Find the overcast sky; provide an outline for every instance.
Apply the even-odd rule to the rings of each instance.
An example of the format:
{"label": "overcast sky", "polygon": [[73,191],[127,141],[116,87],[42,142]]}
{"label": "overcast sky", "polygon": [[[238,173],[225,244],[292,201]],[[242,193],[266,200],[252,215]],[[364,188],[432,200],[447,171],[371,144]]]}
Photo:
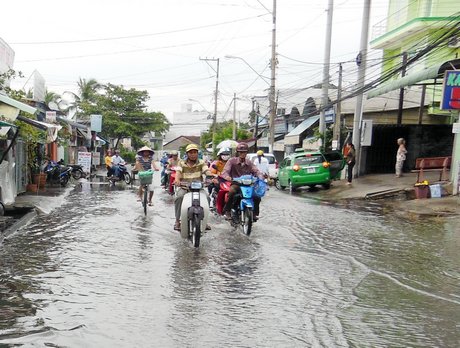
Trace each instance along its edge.
{"label": "overcast sky", "polygon": [[[271,54],[272,0],[133,0],[129,1],[109,0],[81,0],[72,2],[52,0],[34,1],[15,0],[2,3],[2,19],[0,23],[0,36],[15,52],[14,69],[22,71],[26,78],[14,81],[13,88],[22,88],[35,69],[45,78],[48,90],[61,93],[67,90],[75,91],[78,78],[94,78],[103,83],[111,83],[149,91],[149,110],[162,112],[169,117],[191,98],[202,103],[192,102],[194,109],[214,111],[213,95],[216,81],[215,62],[201,60],[207,58],[220,59],[218,108],[223,111],[227,110],[235,92],[238,98],[237,109],[249,109],[249,98],[254,95],[266,95],[267,82],[262,79],[241,60],[224,58],[228,55],[242,57],[259,75],[270,76],[269,62]],[[277,0],[277,51],[279,64],[276,79],[276,88],[303,88],[321,82],[328,0]],[[331,63],[344,62],[344,83],[354,83],[356,67],[353,61],[359,49],[363,0],[335,0],[334,5]],[[385,19],[388,0],[373,0],[371,11],[371,26]],[[332,83],[336,83],[338,66],[333,63],[330,73]]]}

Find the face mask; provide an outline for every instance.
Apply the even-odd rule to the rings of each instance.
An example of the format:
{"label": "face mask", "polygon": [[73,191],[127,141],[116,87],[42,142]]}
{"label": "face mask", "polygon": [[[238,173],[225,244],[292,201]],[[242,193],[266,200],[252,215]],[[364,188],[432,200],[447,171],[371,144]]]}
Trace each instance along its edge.
{"label": "face mask", "polygon": [[222,155],[221,157],[223,161],[227,161],[228,160],[230,156],[228,155]]}

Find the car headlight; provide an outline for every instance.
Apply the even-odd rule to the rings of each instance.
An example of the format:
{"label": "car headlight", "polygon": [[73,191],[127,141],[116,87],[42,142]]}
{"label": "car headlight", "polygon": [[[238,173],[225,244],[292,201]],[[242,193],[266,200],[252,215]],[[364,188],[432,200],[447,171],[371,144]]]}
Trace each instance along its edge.
{"label": "car headlight", "polygon": [[297,172],[301,169],[299,165],[297,164],[296,164],[291,168],[296,172]]}

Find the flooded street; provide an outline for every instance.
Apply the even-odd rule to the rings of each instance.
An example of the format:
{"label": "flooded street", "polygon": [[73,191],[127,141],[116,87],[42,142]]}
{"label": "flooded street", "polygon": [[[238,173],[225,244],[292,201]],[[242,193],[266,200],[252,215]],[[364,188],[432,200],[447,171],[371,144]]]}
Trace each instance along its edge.
{"label": "flooded street", "polygon": [[292,194],[271,189],[261,203],[261,217],[249,238],[232,229],[222,218],[211,217],[212,230],[204,235],[200,248],[196,250],[172,229],[174,218],[173,199],[157,187],[153,205],[146,218],[133,190],[122,186],[110,189],[105,185],[84,186],[70,193],[61,207],[46,215],[40,215],[22,230],[6,239],[0,249],[0,345],[13,346],[92,347],[423,347],[460,347],[460,230],[458,218],[415,221],[400,220],[377,203],[363,202],[328,203],[309,198],[306,193]]}

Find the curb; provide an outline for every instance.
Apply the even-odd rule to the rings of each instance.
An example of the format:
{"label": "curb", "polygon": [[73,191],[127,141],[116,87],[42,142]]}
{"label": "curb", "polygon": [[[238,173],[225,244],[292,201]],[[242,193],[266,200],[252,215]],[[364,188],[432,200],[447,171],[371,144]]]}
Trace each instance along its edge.
{"label": "curb", "polygon": [[27,213],[10,226],[6,229],[4,231],[0,232],[0,245],[3,241],[3,240],[13,234],[19,229],[29,223],[32,219],[38,215],[36,209],[32,209],[31,211]]}

